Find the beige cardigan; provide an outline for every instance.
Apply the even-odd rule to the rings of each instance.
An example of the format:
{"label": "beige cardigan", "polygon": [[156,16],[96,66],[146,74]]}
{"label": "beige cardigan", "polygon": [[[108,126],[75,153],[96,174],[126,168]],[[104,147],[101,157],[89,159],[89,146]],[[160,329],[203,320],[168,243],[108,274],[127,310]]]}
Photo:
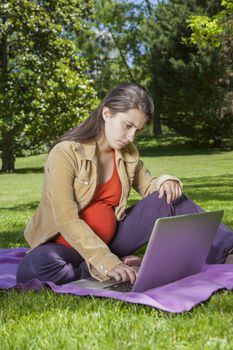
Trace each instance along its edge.
{"label": "beige cardigan", "polygon": [[[24,236],[30,247],[34,248],[50,240],[60,232],[67,241],[76,249],[86,262],[92,276],[99,280],[104,280],[108,279],[107,273],[121,262],[119,258],[111,252],[107,245],[102,241],[88,225],[88,224],[79,217],[78,213],[88,205],[91,201],[98,185],[97,160],[95,153],[96,149],[96,143],[83,144],[70,141],[63,141],[55,146],[49,153],[45,166],[45,172],[43,188],[41,200],[37,209],[30,221],[28,223],[24,232]],[[130,144],[121,150],[116,150],[116,164],[122,186],[122,194],[119,204],[115,209],[115,214],[118,221],[125,217],[125,210],[129,194],[132,187],[143,197],[154,191],[157,191],[163,182],[169,179],[178,180],[177,178],[169,175],[164,175],[157,178],[153,177],[140,160],[138,151],[134,145]]]}

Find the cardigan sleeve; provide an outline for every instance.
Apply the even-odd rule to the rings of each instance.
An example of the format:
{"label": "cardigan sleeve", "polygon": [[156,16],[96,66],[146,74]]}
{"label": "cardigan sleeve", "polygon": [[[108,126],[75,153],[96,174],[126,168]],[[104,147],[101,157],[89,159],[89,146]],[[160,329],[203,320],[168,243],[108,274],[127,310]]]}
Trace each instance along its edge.
{"label": "cardigan sleeve", "polygon": [[134,176],[133,184],[132,184],[134,189],[143,197],[145,197],[149,194],[155,191],[158,191],[163,182],[167,181],[168,180],[173,180],[178,181],[182,189],[183,185],[182,182],[176,177],[175,177],[171,175],[162,175],[156,178],[157,177],[152,176],[149,170],[145,168],[144,164],[143,163],[139,158],[136,168]]}
{"label": "cardigan sleeve", "polygon": [[95,233],[86,222],[79,217],[78,212],[78,205],[74,195],[74,190],[75,168],[77,170],[77,160],[74,154],[67,150],[61,143],[57,145],[50,151],[45,168],[46,172],[48,186],[47,187],[47,193],[48,199],[52,208],[53,216],[57,226],[58,230],[62,235],[81,256],[83,257],[87,264],[90,272],[93,277],[99,280],[105,280],[110,278],[106,274],[116,266],[122,263],[122,262],[117,256],[112,253],[108,247]]}

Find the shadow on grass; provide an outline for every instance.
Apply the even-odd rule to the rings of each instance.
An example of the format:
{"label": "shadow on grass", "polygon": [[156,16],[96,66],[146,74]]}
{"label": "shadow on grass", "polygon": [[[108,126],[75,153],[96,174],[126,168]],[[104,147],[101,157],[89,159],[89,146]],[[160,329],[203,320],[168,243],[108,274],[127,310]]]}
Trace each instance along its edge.
{"label": "shadow on grass", "polygon": [[28,168],[23,168],[15,169],[15,172],[13,173],[19,174],[34,173],[42,173],[44,172],[44,168],[42,167],[26,167]]}
{"label": "shadow on grass", "polygon": [[24,241],[23,230],[20,225],[20,229],[13,229],[13,227],[11,231],[2,231],[0,234],[0,245],[1,249],[8,248],[23,247],[23,246],[26,247],[28,246],[25,240]]}
{"label": "shadow on grass", "polygon": [[[181,178],[184,185],[184,193],[187,194],[190,199],[195,198],[195,200],[203,202],[208,201],[219,201],[223,202],[228,201],[232,201],[233,195],[232,197],[233,189],[233,174],[227,174],[218,176],[213,176],[186,178]],[[134,194],[129,198],[127,208],[133,205],[140,199],[139,195]]]}
{"label": "shadow on grass", "polygon": [[[17,168],[15,169],[13,174],[23,174],[42,173],[44,172],[44,168],[42,167],[28,167],[26,168]],[[0,172],[0,175],[6,175],[6,173],[4,173]]]}
{"label": "shadow on grass", "polygon": [[27,203],[23,204],[20,204],[15,206],[9,207],[2,207],[1,206],[0,211],[8,210],[9,211],[22,211],[35,210],[37,207],[39,203],[38,201],[35,201]]}
{"label": "shadow on grass", "polygon": [[[223,288],[216,291],[207,299],[199,304],[195,305],[193,309],[187,313],[183,313],[180,315],[190,318],[190,316],[195,316],[196,313],[203,313],[203,309],[206,310],[207,306],[209,314],[213,313],[217,313],[220,308],[222,313],[226,315],[228,314],[232,315],[232,290],[227,290]],[[172,314],[175,315],[177,314]]]}
{"label": "shadow on grass", "polygon": [[184,188],[184,192],[187,192],[190,198],[194,197],[198,201],[219,201],[223,202],[228,201],[232,201],[233,185],[233,174],[226,174],[226,175],[202,177],[196,178],[187,178],[182,179],[183,183],[185,184]]}
{"label": "shadow on grass", "polygon": [[188,149],[190,148],[184,149],[186,148],[176,146],[174,147],[164,145],[156,146],[145,146],[138,145],[138,149],[139,151],[141,156],[146,157],[155,157],[161,156],[159,157],[166,156],[181,156],[202,155],[211,155],[224,153],[227,151],[225,150],[214,150],[194,149]]}
{"label": "shadow on grass", "polygon": [[149,157],[158,156],[178,156],[199,155],[220,154],[228,151],[232,151],[232,145],[225,146],[225,148],[196,148],[192,142],[192,140],[168,134],[156,139],[151,135],[145,134],[147,135],[141,135],[137,137],[136,143],[141,155]]}

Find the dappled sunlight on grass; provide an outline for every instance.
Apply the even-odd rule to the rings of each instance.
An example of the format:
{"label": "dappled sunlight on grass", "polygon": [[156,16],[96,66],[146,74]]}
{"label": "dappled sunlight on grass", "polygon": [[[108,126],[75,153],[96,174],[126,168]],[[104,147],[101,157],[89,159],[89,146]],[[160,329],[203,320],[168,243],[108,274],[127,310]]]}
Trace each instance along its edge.
{"label": "dappled sunlight on grass", "polygon": [[[216,349],[232,350],[233,335],[230,331],[233,321],[232,309],[233,305],[232,292],[220,291],[209,300],[196,307],[190,312],[179,314],[170,314],[141,305],[131,304],[107,299],[54,294],[51,290],[45,288],[38,292],[1,291],[0,295],[1,307],[0,317],[1,327],[1,349],[14,349],[16,344],[18,349],[91,349],[95,350],[124,349],[130,350],[141,349],[183,349],[187,350]],[[224,209],[225,213],[223,223],[233,226],[233,152],[224,152],[220,151],[208,152],[191,151],[190,149],[172,148],[168,141],[167,145],[153,145],[145,150],[146,140],[142,149],[144,163],[156,177],[163,173],[174,174],[182,179],[184,186],[184,192],[198,204],[206,210],[213,210]],[[33,213],[39,202],[43,177],[42,169],[45,155],[17,159],[17,164],[18,169],[15,174],[9,174],[1,175],[0,242],[0,248],[27,246],[22,234],[26,223]],[[141,197],[133,190],[128,201],[128,206],[132,205]],[[137,254],[144,254],[145,246],[138,250]]]}
{"label": "dappled sunlight on grass", "polygon": [[211,200],[218,201],[223,201],[223,202],[232,200],[233,186],[233,174],[228,174],[230,175],[213,176],[194,178],[184,178],[182,179],[185,184],[185,191],[193,198],[199,201],[203,202]]}

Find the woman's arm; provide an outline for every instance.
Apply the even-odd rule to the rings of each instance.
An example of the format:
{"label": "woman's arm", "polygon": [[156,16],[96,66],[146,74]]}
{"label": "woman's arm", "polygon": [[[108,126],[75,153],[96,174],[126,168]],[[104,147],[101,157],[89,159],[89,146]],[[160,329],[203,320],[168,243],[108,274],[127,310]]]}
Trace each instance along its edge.
{"label": "woman's arm", "polygon": [[149,194],[155,191],[159,191],[161,198],[166,192],[168,195],[167,200],[174,200],[175,196],[180,196],[182,192],[181,193],[182,187],[182,183],[178,178],[171,175],[162,175],[156,178],[157,177],[152,176],[149,170],[145,168],[143,162],[139,159],[138,163],[136,167],[133,183],[133,187],[142,197],[146,197]]}
{"label": "woman's arm", "polygon": [[77,158],[74,151],[69,143],[64,142],[55,146],[49,154],[45,168],[47,181],[47,196],[52,208],[54,220],[55,220],[58,230],[67,241],[71,244],[73,248],[79,252],[86,262],[93,277],[100,280],[108,279],[108,272],[118,265],[122,263],[120,259],[110,251],[108,247],[95,233],[86,222],[81,219],[78,214],[78,204],[74,196],[74,181],[77,174]]}

